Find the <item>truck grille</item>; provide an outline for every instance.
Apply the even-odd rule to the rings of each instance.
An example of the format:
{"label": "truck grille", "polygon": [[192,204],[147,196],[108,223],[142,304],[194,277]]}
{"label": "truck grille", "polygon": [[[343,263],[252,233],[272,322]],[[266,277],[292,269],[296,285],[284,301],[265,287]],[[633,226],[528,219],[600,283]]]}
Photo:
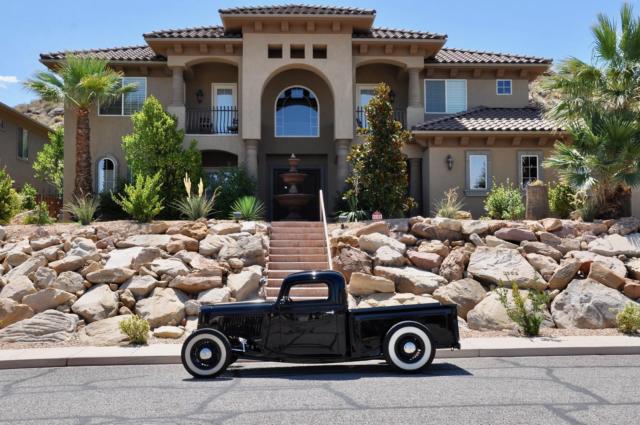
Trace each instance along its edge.
{"label": "truck grille", "polygon": [[262,321],[262,316],[243,316],[241,317],[225,317],[222,321],[220,330],[226,335],[249,338],[254,338],[260,336]]}

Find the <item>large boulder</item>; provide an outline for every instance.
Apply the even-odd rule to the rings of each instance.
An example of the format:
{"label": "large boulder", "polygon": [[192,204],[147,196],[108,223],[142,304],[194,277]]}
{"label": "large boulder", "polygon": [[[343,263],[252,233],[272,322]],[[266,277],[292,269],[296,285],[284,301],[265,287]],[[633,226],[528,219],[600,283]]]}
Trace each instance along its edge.
{"label": "large boulder", "polygon": [[372,233],[370,234],[366,234],[359,237],[358,241],[360,248],[370,254],[374,254],[378,249],[384,246],[387,246],[402,254],[406,251],[406,245],[399,241],[388,236],[378,233]]}
{"label": "large boulder", "polygon": [[107,283],[114,283],[118,284],[122,283],[132,277],[135,273],[135,271],[127,268],[105,268],[86,274],[86,279],[90,282],[94,284]]}
{"label": "large boulder", "polygon": [[36,292],[36,288],[28,277],[24,276],[19,276],[10,280],[8,284],[1,289],[0,294],[0,298],[8,298],[12,299],[17,302],[21,302],[24,297],[28,295],[32,294]]}
{"label": "large boulder", "polygon": [[518,245],[512,243],[501,239],[496,237],[492,235],[488,235],[485,239],[485,242],[486,246],[491,247],[499,247],[511,249],[517,249]]}
{"label": "large boulder", "polygon": [[560,328],[573,328],[596,329],[616,327],[616,316],[631,300],[618,291],[593,280],[588,279],[576,280],[571,282],[564,291],[555,297],[551,305],[551,312],[556,325]]}
{"label": "large boulder", "polygon": [[96,321],[88,324],[84,329],[84,333],[83,337],[87,338],[87,344],[95,346],[116,345],[128,341],[129,339],[127,335],[121,332],[120,327],[120,322],[131,317],[131,315],[127,314],[112,317]]}
{"label": "large boulder", "polygon": [[155,329],[154,328],[153,335],[158,338],[178,339],[183,335],[185,331],[183,328],[175,326],[162,326]]}
{"label": "large boulder", "polygon": [[154,277],[148,275],[140,276],[137,275],[132,277],[119,287],[123,290],[129,290],[136,298],[140,298],[145,297],[151,293],[156,286],[158,282]]}
{"label": "large boulder", "polygon": [[144,248],[144,247],[135,246],[135,247],[114,250],[109,253],[109,258],[105,265],[104,269],[119,268],[132,268],[132,264],[135,257],[136,258]]}
{"label": "large boulder", "polygon": [[374,269],[374,275],[384,277],[394,282],[396,286],[396,292],[409,293],[418,295],[423,294],[431,294],[439,287],[447,283],[446,279],[433,273],[408,266],[400,268],[379,266]]}
{"label": "large boulder", "polygon": [[231,292],[228,287],[221,287],[219,288],[213,288],[206,291],[201,292],[198,296],[197,300],[201,305],[223,303],[230,301]]}
{"label": "large boulder", "polygon": [[39,343],[62,342],[70,340],[74,335],[78,322],[78,318],[76,315],[63,313],[56,310],[48,310],[34,316],[8,326],[0,331],[0,342]]}
{"label": "large boulder", "polygon": [[99,252],[96,248],[96,245],[94,241],[88,238],[78,237],[73,240],[71,244],[71,248],[68,253],[69,256],[73,256],[80,257],[87,262],[89,260],[98,261],[102,258]]}
{"label": "large boulder", "polygon": [[79,269],[85,264],[85,260],[82,257],[74,255],[67,255],[61,259],[50,263],[49,267],[56,271],[56,273],[61,273],[67,271],[74,271]]}
{"label": "large boulder", "polygon": [[394,294],[390,293],[376,293],[361,297],[359,301],[355,307],[349,307],[358,309],[362,308],[381,307],[385,307],[405,305],[424,304],[436,304],[439,302],[430,296],[422,295],[418,295],[407,293],[398,293]]}
{"label": "large boulder", "polygon": [[30,240],[29,243],[33,251],[39,251],[44,249],[55,245],[59,245],[61,242],[59,237],[54,235],[49,235],[39,238]]}
{"label": "large boulder", "polygon": [[485,283],[495,284],[504,283],[514,282],[522,289],[534,288],[543,290],[546,285],[543,279],[522,255],[516,250],[499,247],[495,248],[487,247],[477,247],[471,256],[467,270],[475,278]]}
{"label": "large boulder", "polygon": [[472,234],[483,235],[489,233],[491,228],[491,224],[486,220],[466,220],[462,222],[462,232],[466,237]]}
{"label": "large boulder", "polygon": [[462,279],[464,276],[465,268],[469,262],[469,254],[464,248],[456,248],[445,258],[440,267],[439,274],[448,281],[453,281]]}
{"label": "large boulder", "polygon": [[171,277],[175,277],[181,275],[185,275],[189,273],[188,267],[180,260],[176,258],[169,258],[165,259],[161,258],[156,258],[150,265],[150,269],[159,276],[167,275]]}
{"label": "large boulder", "polygon": [[509,227],[505,227],[498,230],[494,233],[494,236],[507,241],[519,243],[523,241],[538,241],[534,232],[528,229],[522,228]]}
{"label": "large boulder", "polygon": [[604,256],[588,251],[570,251],[567,255],[568,258],[573,258],[581,262],[580,270],[585,276],[589,273],[591,265],[595,262],[600,263],[610,269],[621,277],[626,277],[627,270],[623,262],[617,258]]}
{"label": "large boulder", "polygon": [[622,236],[616,233],[600,238],[595,239],[588,244],[589,251],[606,256],[614,256],[625,255],[631,257],[640,257],[640,233],[635,233]]}
{"label": "large boulder", "polygon": [[256,297],[262,275],[261,267],[257,266],[245,268],[241,273],[229,274],[227,278],[227,286],[231,292],[231,296],[238,301],[240,301]]}
{"label": "large boulder", "polygon": [[223,246],[229,243],[233,243],[234,239],[228,236],[214,235],[209,234],[203,239],[199,241],[199,253],[204,256],[217,256],[219,252]]}
{"label": "large boulder", "polygon": [[185,303],[189,297],[181,291],[173,288],[155,288],[151,296],[147,298],[139,300],[136,304],[135,310],[137,314],[148,321],[151,328],[152,329],[165,325],[179,325],[185,317]]}
{"label": "large boulder", "polygon": [[524,241],[521,245],[525,253],[530,254],[537,254],[546,256],[551,258],[557,262],[563,257],[563,254],[558,250],[551,246],[541,242],[534,242]]}
{"label": "large boulder", "polygon": [[458,315],[466,320],[468,312],[474,308],[477,304],[483,300],[486,295],[486,291],[481,284],[473,279],[467,278],[452,282],[435,290],[432,297],[444,304],[456,304]]}
{"label": "large boulder", "polygon": [[188,294],[195,294],[213,288],[220,287],[223,285],[222,278],[222,270],[218,268],[213,268],[211,269],[200,270],[187,275],[178,275],[170,282],[169,287],[179,289]]}
{"label": "large boulder", "polygon": [[435,253],[427,252],[421,252],[412,250],[407,252],[407,256],[410,262],[415,266],[423,270],[433,270],[431,269],[439,268],[443,261],[443,257]]}
{"label": "large boulder", "polygon": [[46,267],[41,267],[34,273],[33,278],[34,283],[38,289],[43,289],[48,287],[56,280],[57,274],[53,269]]}
{"label": "large boulder", "polygon": [[49,309],[54,309],[61,305],[76,301],[76,296],[68,292],[59,289],[51,288],[45,288],[33,294],[25,296],[22,301],[25,304],[29,306],[35,313],[39,313]]}
{"label": "large boulder", "polygon": [[376,265],[398,267],[406,264],[407,260],[403,254],[392,248],[388,246],[382,246],[376,250],[374,257],[374,261]]}
{"label": "large boulder", "polygon": [[591,266],[590,271],[587,278],[596,281],[604,285],[614,289],[621,290],[624,286],[626,281],[625,278],[620,276],[603,264],[602,263],[594,262]]}
{"label": "large boulder", "polygon": [[249,235],[235,239],[230,239],[229,243],[223,245],[218,254],[218,259],[222,261],[228,260],[232,258],[237,258],[242,260],[245,266],[250,266],[254,265],[265,266],[266,260],[262,236],[258,235]]}
{"label": "large boulder", "polygon": [[347,289],[349,293],[356,296],[373,294],[374,293],[391,293],[395,292],[395,283],[389,279],[379,276],[373,276],[369,274],[355,272],[351,275],[351,279]]}
{"label": "large boulder", "polygon": [[27,305],[19,303],[9,298],[0,298],[0,329],[25,319],[32,317],[34,313],[32,309]]}
{"label": "large boulder", "polygon": [[78,273],[70,271],[66,271],[57,276],[53,282],[49,286],[50,288],[54,288],[74,294],[85,289],[84,282],[84,278]]}
{"label": "large boulder", "polygon": [[553,258],[543,255],[534,253],[530,253],[525,255],[526,259],[543,278],[546,282],[551,278],[558,266],[558,264]]}
{"label": "large boulder", "polygon": [[241,224],[232,222],[224,222],[213,225],[211,229],[215,234],[220,235],[224,235],[237,233],[241,232],[242,227]]}
{"label": "large boulder", "polygon": [[354,236],[359,237],[363,235],[374,233],[380,233],[385,235],[389,235],[390,231],[389,226],[385,221],[375,221],[362,227],[357,228],[352,232],[347,232],[353,234]]}
{"label": "large boulder", "polygon": [[339,250],[337,254],[333,259],[333,265],[335,270],[343,274],[347,282],[350,280],[352,273],[357,272],[371,274],[372,272],[372,261],[368,254],[361,250],[348,245],[342,245],[337,249]]}
{"label": "large boulder", "polygon": [[71,308],[73,312],[84,318],[87,323],[111,317],[116,315],[118,311],[118,297],[116,293],[110,290],[109,286],[105,284],[100,284],[91,288],[74,303]]}
{"label": "large boulder", "polygon": [[456,231],[440,227],[436,225],[422,222],[414,223],[411,228],[411,232],[418,237],[426,239],[449,240],[449,241],[462,240],[462,231]]}
{"label": "large boulder", "polygon": [[18,266],[12,269],[3,276],[6,281],[10,281],[20,276],[27,276],[32,273],[36,271],[39,267],[43,267],[47,265],[47,261],[44,257],[40,256],[31,257]]}
{"label": "large boulder", "polygon": [[[506,310],[500,302],[497,291],[492,291],[467,314],[467,323],[470,328],[476,330],[512,330],[517,328],[516,323],[509,318]],[[552,327],[553,323],[550,319],[551,316],[547,310],[542,313],[546,318],[541,327]],[[507,302],[512,306],[514,301],[511,290],[507,290]],[[525,301],[528,297],[528,291],[524,290],[519,292]],[[531,307],[531,303],[527,300],[525,305],[529,310]]]}
{"label": "large boulder", "polygon": [[614,224],[610,226],[608,230],[609,234],[618,234],[623,236],[632,233],[637,232],[640,227],[640,219],[636,217],[625,217],[617,220]]}
{"label": "large boulder", "polygon": [[573,259],[571,260],[567,260],[560,264],[551,277],[548,281],[548,286],[550,290],[564,290],[568,284],[572,281],[578,271],[579,271],[581,264],[578,260]]}
{"label": "large boulder", "polygon": [[172,237],[171,235],[163,234],[140,234],[134,235],[128,237],[124,240],[117,242],[117,248],[144,247],[156,247],[161,249],[166,250],[166,246],[170,241]]}
{"label": "large boulder", "polygon": [[636,280],[640,279],[640,258],[633,258],[625,264],[626,268],[627,268],[629,277]]}

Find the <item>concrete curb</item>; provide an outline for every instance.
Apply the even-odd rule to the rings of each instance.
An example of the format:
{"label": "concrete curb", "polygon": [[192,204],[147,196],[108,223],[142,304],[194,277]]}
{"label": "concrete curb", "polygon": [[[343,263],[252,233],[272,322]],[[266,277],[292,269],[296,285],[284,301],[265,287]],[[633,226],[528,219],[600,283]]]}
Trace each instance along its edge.
{"label": "concrete curb", "polygon": [[[461,341],[462,349],[453,351],[449,350],[437,350],[436,359],[491,357],[567,356],[588,355],[629,355],[640,354],[640,337],[620,336],[577,336],[550,338],[545,337],[535,338],[507,337],[485,338],[469,338]],[[67,347],[20,349],[0,350],[0,369],[88,366],[145,365],[168,364],[181,364],[180,356],[181,344],[156,344],[151,346],[131,347]]]}

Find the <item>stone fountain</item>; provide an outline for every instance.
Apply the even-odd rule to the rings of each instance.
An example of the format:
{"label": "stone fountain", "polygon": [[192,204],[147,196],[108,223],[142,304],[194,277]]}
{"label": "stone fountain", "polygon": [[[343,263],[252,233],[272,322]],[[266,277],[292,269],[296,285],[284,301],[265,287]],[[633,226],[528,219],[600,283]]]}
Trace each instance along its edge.
{"label": "stone fountain", "polygon": [[281,180],[288,186],[288,193],[275,195],[275,198],[279,205],[287,209],[289,212],[285,220],[302,220],[303,218],[299,211],[307,205],[315,195],[299,193],[297,185],[302,184],[308,176],[308,174],[300,173],[297,168],[300,161],[293,153],[288,160],[290,168],[287,172],[280,175]]}

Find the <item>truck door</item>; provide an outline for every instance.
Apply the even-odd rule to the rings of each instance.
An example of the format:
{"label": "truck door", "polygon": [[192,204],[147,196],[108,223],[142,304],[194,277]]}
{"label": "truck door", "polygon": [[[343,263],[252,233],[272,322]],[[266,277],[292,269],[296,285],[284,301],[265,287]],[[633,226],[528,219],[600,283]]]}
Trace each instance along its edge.
{"label": "truck door", "polygon": [[341,304],[337,304],[331,295],[327,283],[316,282],[310,283],[293,283],[288,289],[285,287],[277,302],[277,306],[272,326],[278,326],[280,331],[280,353],[294,357],[331,357],[344,356],[346,349],[346,312]]}

